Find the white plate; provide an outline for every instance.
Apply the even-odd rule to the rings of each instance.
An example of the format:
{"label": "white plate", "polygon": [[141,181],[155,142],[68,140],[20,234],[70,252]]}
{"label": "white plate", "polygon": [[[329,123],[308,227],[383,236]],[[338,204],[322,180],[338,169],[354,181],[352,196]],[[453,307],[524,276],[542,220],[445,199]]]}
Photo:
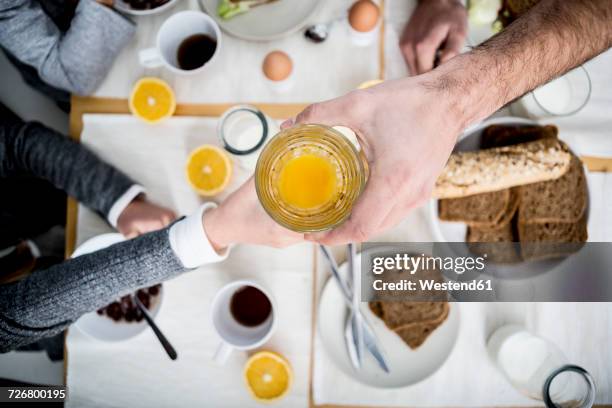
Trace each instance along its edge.
{"label": "white plate", "polygon": [[[545,273],[554,268],[567,258],[560,258],[532,261],[525,261],[514,264],[488,264],[487,273],[499,278],[520,279]],[[466,223],[441,221],[438,216],[438,200],[431,199],[429,205],[429,222],[434,235],[435,241],[452,243],[465,242],[467,228]],[[536,121],[515,117],[497,117],[482,122],[467,129],[459,138],[456,149],[460,151],[479,150],[482,130],[491,125],[538,125]],[[458,247],[447,245],[446,247],[438,246],[439,250],[444,249],[448,251],[447,256],[466,256],[457,252]],[[588,200],[588,178],[587,180],[587,203],[586,214],[588,222],[590,211],[590,204]],[[529,301],[534,300],[523,296],[520,301]],[[466,245],[465,251],[470,252]]]}
{"label": "white plate", "polygon": [[179,0],[171,0],[164,4],[160,6],[153,9],[142,10],[138,10],[131,8],[128,2],[124,0],[115,0],[114,7],[118,10],[125,13],[138,16],[153,15],[158,14],[173,7],[177,4]]}
{"label": "white plate", "polygon": [[[85,314],[75,322],[74,326],[87,335],[96,339],[111,342],[122,341],[133,337],[143,332],[148,328],[148,324],[143,320],[140,322],[116,322],[107,316],[98,315],[96,311]],[[103,249],[114,244],[125,241],[124,235],[117,233],[109,233],[96,236],[86,241],[76,249],[71,258],[73,258]],[[153,298],[152,306],[150,310],[151,315],[154,317],[158,314],[161,304],[163,292],[163,286],[159,295]]]}
{"label": "white plate", "polygon": [[245,13],[228,20],[224,20],[219,17],[217,12],[218,0],[199,0],[205,10],[219,25],[225,31],[230,34],[242,39],[256,41],[267,41],[287,36],[302,28],[317,9],[320,0],[282,0],[256,7]]}
{"label": "white plate", "polygon": [[[410,349],[396,334],[387,328],[383,322],[371,312],[366,302],[361,303],[361,309],[376,334],[390,370],[389,375],[382,371],[372,356],[368,352],[364,357],[361,370],[357,371],[353,368],[344,342],[344,330],[347,312],[341,293],[334,279],[330,278],[323,289],[318,310],[318,332],[327,355],[335,364],[338,368],[351,377],[362,383],[379,388],[398,388],[408,386],[421,381],[435,372],[442,366],[453,349],[458,333],[460,321],[458,304],[450,302],[449,316],[426,340],[422,345],[415,350]],[[347,268],[345,263],[340,268],[340,273],[344,274]],[[361,262],[359,254],[355,263]]]}

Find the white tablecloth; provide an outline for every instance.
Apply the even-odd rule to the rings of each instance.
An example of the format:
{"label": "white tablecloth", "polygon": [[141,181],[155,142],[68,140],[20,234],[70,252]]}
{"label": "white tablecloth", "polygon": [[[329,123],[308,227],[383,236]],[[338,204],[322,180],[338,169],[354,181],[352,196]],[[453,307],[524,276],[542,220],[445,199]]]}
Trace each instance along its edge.
{"label": "white tablecloth", "polygon": [[[315,44],[305,39],[301,31],[284,39],[272,42],[247,42],[223,33],[223,43],[219,54],[211,66],[199,74],[188,76],[175,76],[165,68],[145,69],[138,63],[138,51],[153,46],[158,28],[169,15],[183,9],[200,9],[196,0],[183,0],[176,7],[157,16],[149,16],[136,19],[139,25],[135,39],[121,52],[116,63],[94,96],[127,98],[134,81],[145,75],[158,76],[168,81],[175,91],[179,102],[313,102],[338,96],[354,89],[362,82],[379,77],[379,41],[374,41],[370,46],[362,47],[352,45],[349,40],[346,20],[332,25],[328,40],[323,43]],[[267,53],[275,49],[283,50],[290,55],[294,63],[293,87],[290,92],[280,94],[273,91],[266,82],[261,70],[263,59]],[[352,0],[322,0],[320,9],[312,18],[312,22],[327,22],[344,16]]]}
{"label": "white tablecloth", "polygon": [[[159,321],[182,357],[176,364],[168,361],[150,331],[122,345],[100,344],[72,331],[68,339],[68,384],[72,393],[68,406],[251,406],[240,375],[245,355],[236,353],[223,369],[213,366],[209,356],[218,341],[207,319],[208,300],[216,288],[236,276],[261,276],[283,305],[280,327],[268,346],[288,356],[296,372],[296,384],[281,406],[304,407],[308,405],[308,360],[310,321],[311,246],[305,245],[282,251],[254,247],[237,248],[227,262],[182,276],[166,284],[166,296]],[[520,322],[558,344],[572,362],[586,367],[599,382],[598,402],[612,403],[612,353],[607,345],[612,344],[612,308],[611,304],[508,303],[504,304],[460,304],[462,322],[456,347],[444,366],[426,381],[401,390],[383,391],[359,384],[339,371],[327,358],[317,337],[315,341],[313,396],[316,403],[398,406],[451,406],[534,405],[511,387],[484,354],[484,341],[494,328],[508,322]],[[173,76],[163,69],[146,71],[139,67],[135,51],[152,45],[155,31],[167,15],[139,20],[138,38],[124,50],[96,96],[126,97],[133,81],[146,74],[161,76],[174,86],[179,102],[307,102],[333,97],[378,74],[377,46],[356,49],[347,45],[343,27],[338,25],[329,41],[321,46],[306,43],[299,34],[275,43],[247,44],[226,35],[225,47],[215,67],[192,80]],[[103,157],[144,183],[154,199],[187,214],[200,202],[183,179],[182,162],[191,148],[214,137],[213,120],[176,117],[162,125],[148,128],[126,117],[102,118],[88,115],[82,140]],[[561,137],[579,154],[612,156],[612,52],[608,52],[585,64],[594,85],[590,103],[576,116],[541,121],[558,125]],[[612,200],[612,174],[590,174],[592,216],[589,225],[590,240],[612,241]],[[385,78],[396,78],[407,74],[397,46],[400,31],[414,6],[414,1],[386,0]],[[263,84],[260,68],[262,57],[271,49],[285,49],[296,62],[296,86],[290,94],[276,95]],[[423,241],[432,240],[425,208],[413,212],[405,222],[378,240]],[[107,230],[105,224],[89,211],[80,209],[77,242]],[[328,0],[316,21],[326,21],[344,12],[350,0]],[[176,9],[198,7],[194,0],[187,0]],[[328,274],[320,264],[319,290]]]}

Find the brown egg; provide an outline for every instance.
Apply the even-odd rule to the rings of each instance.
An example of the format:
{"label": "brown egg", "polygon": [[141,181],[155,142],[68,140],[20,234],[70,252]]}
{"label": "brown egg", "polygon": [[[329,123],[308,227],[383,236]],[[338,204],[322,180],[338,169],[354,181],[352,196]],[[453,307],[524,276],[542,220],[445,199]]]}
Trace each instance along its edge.
{"label": "brown egg", "polygon": [[379,17],[379,8],[372,0],[359,0],[352,5],[349,11],[349,23],[354,30],[361,32],[368,32],[375,28]]}
{"label": "brown egg", "polygon": [[291,58],[284,52],[280,51],[271,51],[265,58],[263,62],[262,69],[265,76],[272,81],[281,81],[289,77],[292,71],[293,66]]}

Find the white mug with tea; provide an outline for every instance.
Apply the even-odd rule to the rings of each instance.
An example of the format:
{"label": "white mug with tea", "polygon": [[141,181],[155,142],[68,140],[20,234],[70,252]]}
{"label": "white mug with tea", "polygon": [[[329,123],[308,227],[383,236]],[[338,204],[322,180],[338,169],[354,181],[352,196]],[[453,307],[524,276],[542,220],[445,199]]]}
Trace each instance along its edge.
{"label": "white mug with tea", "polygon": [[179,74],[193,74],[201,72],[206,66],[210,65],[216,56],[221,45],[221,32],[216,22],[206,14],[196,11],[184,11],[172,15],[162,25],[157,34],[155,47],[140,51],[139,58],[141,65],[147,68],[153,68],[164,66],[173,72]]}
{"label": "white mug with tea", "polygon": [[226,285],[218,291],[213,300],[211,310],[211,317],[213,325],[222,340],[214,356],[214,360],[219,364],[223,364],[234,349],[241,350],[249,350],[259,347],[269,340],[276,326],[275,303],[269,292],[257,283],[249,280],[237,280]]}

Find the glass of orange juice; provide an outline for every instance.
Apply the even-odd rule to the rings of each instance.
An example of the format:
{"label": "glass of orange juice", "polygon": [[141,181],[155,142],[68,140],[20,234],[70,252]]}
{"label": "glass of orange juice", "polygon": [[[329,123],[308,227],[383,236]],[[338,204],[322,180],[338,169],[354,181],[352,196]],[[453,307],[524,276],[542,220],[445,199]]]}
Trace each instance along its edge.
{"label": "glass of orange juice", "polygon": [[300,232],[314,232],[330,229],[342,223],[350,214],[352,207],[365,185],[367,177],[367,162],[354,143],[334,128],[322,125],[309,124],[295,126],[282,131],[272,138],[261,153],[255,171],[256,188],[259,199],[267,213],[277,222],[288,229]]}

